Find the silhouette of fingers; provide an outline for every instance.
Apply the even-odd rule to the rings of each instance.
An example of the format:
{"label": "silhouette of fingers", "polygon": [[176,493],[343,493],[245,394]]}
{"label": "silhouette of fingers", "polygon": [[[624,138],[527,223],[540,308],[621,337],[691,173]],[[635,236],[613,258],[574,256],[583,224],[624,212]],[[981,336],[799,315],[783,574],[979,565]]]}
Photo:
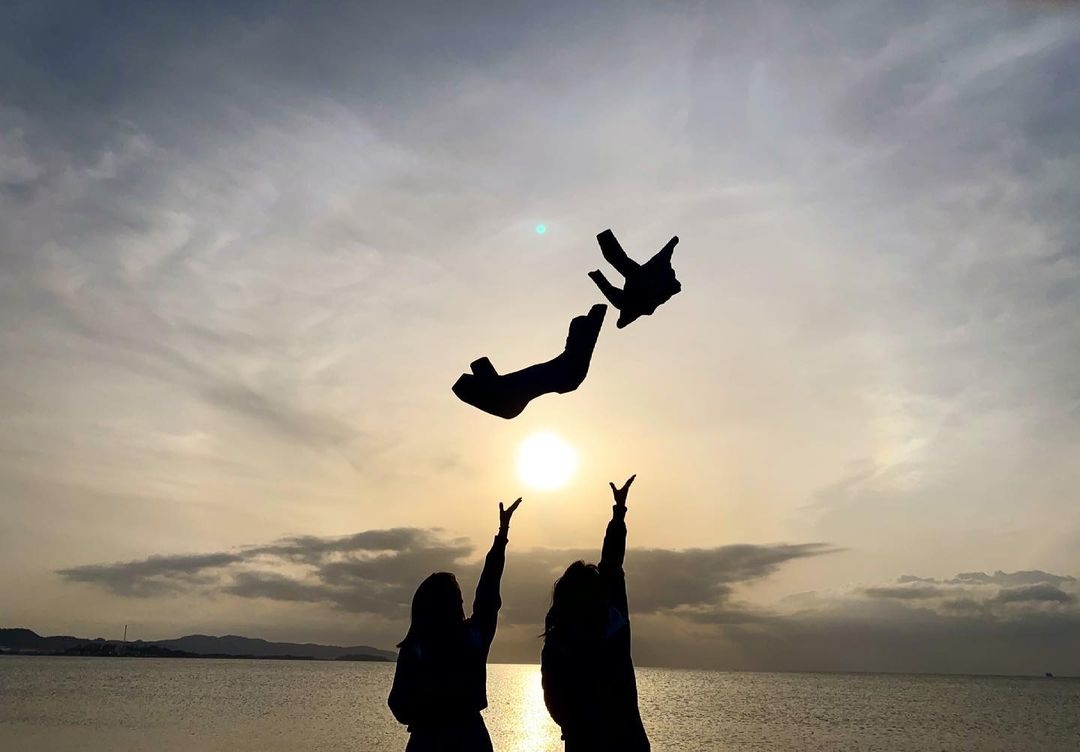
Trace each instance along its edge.
{"label": "silhouette of fingers", "polygon": [[621,488],[617,488],[611,481],[609,483],[616,505],[622,506],[625,505],[629,489],[637,474],[633,475],[625,482]]}
{"label": "silhouette of fingers", "polygon": [[502,527],[508,526],[512,516],[522,501],[522,497],[520,497],[511,504],[509,508],[505,508],[502,502],[499,502],[500,518],[500,522]]}
{"label": "silhouette of fingers", "polygon": [[628,256],[610,229],[607,229],[596,236],[601,249],[603,257],[624,277],[629,277],[637,271],[640,265]]}
{"label": "silhouette of fingers", "polygon": [[673,253],[674,247],[678,244],[679,240],[678,236],[673,236],[657,255],[661,257],[666,257],[670,260]]}
{"label": "silhouette of fingers", "polygon": [[615,307],[621,309],[624,298],[624,291],[614,286],[604,275],[600,270],[595,270],[587,274],[592,279],[606,299]]}

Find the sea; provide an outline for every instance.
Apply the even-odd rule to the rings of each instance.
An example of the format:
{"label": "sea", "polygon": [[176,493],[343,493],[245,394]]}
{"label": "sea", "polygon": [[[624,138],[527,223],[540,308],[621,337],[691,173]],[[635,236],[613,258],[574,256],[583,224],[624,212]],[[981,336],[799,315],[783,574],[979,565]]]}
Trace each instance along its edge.
{"label": "sea", "polygon": [[[244,660],[0,656],[0,750],[7,752],[221,751],[238,752],[297,752],[303,750],[348,750],[352,752],[401,752],[409,739],[406,730],[395,721],[384,703],[395,667],[386,663]],[[1080,751],[1080,679],[866,674],[735,673],[638,668],[641,712],[654,750],[736,752],[821,750],[1071,752]],[[561,749],[558,729],[550,720],[544,706],[538,665],[493,665],[489,667],[489,706],[484,715],[497,752],[554,752]]]}

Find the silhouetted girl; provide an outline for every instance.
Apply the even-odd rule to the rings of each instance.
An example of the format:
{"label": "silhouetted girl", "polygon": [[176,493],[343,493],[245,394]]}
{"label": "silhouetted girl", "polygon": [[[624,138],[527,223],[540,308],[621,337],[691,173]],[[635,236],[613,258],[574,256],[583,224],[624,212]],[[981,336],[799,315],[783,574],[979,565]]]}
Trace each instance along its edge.
{"label": "silhouetted girl", "polygon": [[491,752],[492,744],[480,712],[486,705],[486,660],[497,626],[497,617],[501,604],[499,588],[504,566],[508,529],[512,515],[522,501],[519,497],[507,510],[499,503],[500,527],[488,554],[477,586],[471,618],[465,619],[461,590],[454,575],[448,572],[433,573],[420,584],[413,598],[410,629],[399,647],[395,676],[388,703],[395,717],[407,726],[411,735],[406,752],[444,751],[465,752]]}
{"label": "silhouetted girl", "polygon": [[607,526],[599,567],[580,561],[572,563],[554,585],[551,606],[546,618],[541,667],[545,702],[552,717],[561,728],[566,752],[646,752],[650,747],[638,710],[636,682],[631,655],[631,639],[625,577],[623,570],[626,542],[626,498],[634,475],[620,489],[610,484],[614,497],[613,516]]}

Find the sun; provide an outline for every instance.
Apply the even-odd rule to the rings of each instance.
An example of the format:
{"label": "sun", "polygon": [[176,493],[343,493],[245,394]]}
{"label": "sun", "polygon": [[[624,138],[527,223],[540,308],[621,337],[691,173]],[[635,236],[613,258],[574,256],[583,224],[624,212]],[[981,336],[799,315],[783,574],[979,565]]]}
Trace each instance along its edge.
{"label": "sun", "polygon": [[528,487],[537,490],[555,490],[563,487],[570,481],[578,467],[578,455],[575,449],[557,434],[549,431],[535,433],[524,439],[519,446],[517,454],[517,470],[520,480]]}

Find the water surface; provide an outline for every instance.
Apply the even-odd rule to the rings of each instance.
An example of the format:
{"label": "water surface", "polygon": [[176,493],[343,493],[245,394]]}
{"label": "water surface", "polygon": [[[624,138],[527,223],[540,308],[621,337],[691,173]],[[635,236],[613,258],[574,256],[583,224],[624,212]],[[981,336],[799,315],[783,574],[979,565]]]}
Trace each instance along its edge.
{"label": "water surface", "polygon": [[[393,674],[393,664],[181,659],[2,657],[0,661],[0,749],[9,752],[129,752],[349,750],[353,752],[401,752],[408,736],[387,710],[384,700]],[[1080,750],[1080,680],[878,675],[728,673],[639,668],[642,714],[655,751],[714,750],[720,752],[854,750],[897,752],[937,750],[1047,752]],[[544,709],[538,666],[497,665],[489,667],[489,708],[484,714],[498,752],[547,752],[561,749],[557,730]]]}

